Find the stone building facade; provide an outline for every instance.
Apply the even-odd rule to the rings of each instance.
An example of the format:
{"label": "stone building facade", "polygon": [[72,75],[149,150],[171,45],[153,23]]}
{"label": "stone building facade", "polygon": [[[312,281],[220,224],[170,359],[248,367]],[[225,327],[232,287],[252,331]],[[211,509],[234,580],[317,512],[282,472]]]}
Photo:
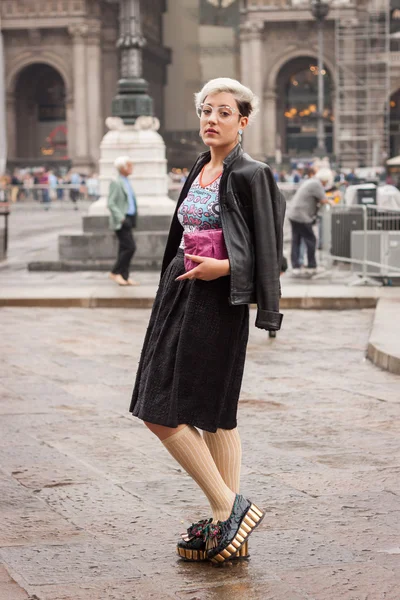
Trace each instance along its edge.
{"label": "stone building facade", "polygon": [[[261,99],[259,124],[247,130],[245,140],[246,147],[256,158],[273,160],[281,156],[287,158],[312,157],[317,147],[315,112],[317,108],[317,64],[318,48],[316,24],[310,10],[311,2],[307,0],[241,0],[240,46],[242,82],[252,88]],[[372,5],[379,6],[379,0],[329,0],[330,11],[324,25],[325,133],[328,153],[335,155],[338,146],[335,125],[335,96],[337,81],[335,22],[339,18],[350,23],[362,11],[369,10]],[[396,42],[392,37],[390,45],[390,88],[391,102],[390,155],[400,153],[400,60]],[[398,0],[391,1],[391,33],[396,29],[394,5]],[[400,24],[400,12],[397,20]],[[383,152],[380,161],[385,157]],[[383,6],[386,0],[381,0]]]}
{"label": "stone building facade", "polygon": [[167,146],[170,165],[183,167],[191,164],[199,152],[205,149],[199,137],[199,122],[194,107],[194,94],[199,91],[204,83],[210,79],[222,76],[236,78],[240,78],[239,32],[240,12],[240,0],[170,0],[167,4],[167,11],[164,16],[164,42],[172,50],[172,59],[167,69],[167,85],[165,89],[165,127],[163,131]]}
{"label": "stone building facade", "polygon": [[[193,95],[210,77],[227,76],[240,79],[257,93],[261,101],[260,114],[255,124],[245,132],[244,146],[255,157],[272,161],[281,156],[285,158],[313,156],[316,145],[317,59],[317,34],[309,0],[141,0],[143,34],[148,42],[143,53],[144,76],[149,83],[156,115],[160,120],[171,166],[188,166],[202,146],[198,133],[198,121],[193,106]],[[68,163],[87,170],[95,167],[99,154],[99,143],[105,131],[105,119],[110,113],[119,72],[117,43],[119,0],[0,0],[0,35],[3,39],[5,76],[4,81],[5,110],[9,164]],[[325,130],[328,153],[336,154],[335,97],[337,78],[335,59],[335,18],[350,18],[367,3],[379,0],[330,0],[331,9],[324,27]],[[396,45],[400,37],[400,0],[392,0],[392,34],[390,60],[391,127],[390,154],[400,154],[400,53]]]}
{"label": "stone building facade", "polygon": [[[119,3],[111,0],[0,0],[0,11],[4,53],[8,164],[36,164],[42,159],[48,163],[73,164],[84,171],[94,168],[99,157],[99,145],[105,130],[104,120],[110,114],[112,98],[115,94],[119,71],[119,60],[117,48]],[[162,16],[166,6],[165,0],[145,0],[141,2],[143,31],[148,43],[143,54],[144,75],[149,83],[156,116],[162,121],[164,116],[164,87],[166,83],[166,68],[170,60],[170,51],[163,45]]]}

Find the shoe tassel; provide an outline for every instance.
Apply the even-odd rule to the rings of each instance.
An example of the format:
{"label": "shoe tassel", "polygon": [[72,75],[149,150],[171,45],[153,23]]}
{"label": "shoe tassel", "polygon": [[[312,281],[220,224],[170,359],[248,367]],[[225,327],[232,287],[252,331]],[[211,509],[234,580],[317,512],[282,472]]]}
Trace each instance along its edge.
{"label": "shoe tassel", "polygon": [[220,532],[220,526],[216,523],[209,523],[204,529],[204,536],[206,544],[206,551],[210,550],[217,547],[219,542]]}

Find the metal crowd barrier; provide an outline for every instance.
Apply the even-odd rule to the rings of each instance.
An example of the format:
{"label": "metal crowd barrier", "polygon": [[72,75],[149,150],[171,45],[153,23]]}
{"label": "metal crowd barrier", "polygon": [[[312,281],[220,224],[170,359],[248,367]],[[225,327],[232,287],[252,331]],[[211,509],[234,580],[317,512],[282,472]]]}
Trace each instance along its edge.
{"label": "metal crowd barrier", "polygon": [[374,205],[357,205],[347,206],[341,205],[335,206],[325,205],[321,212],[320,243],[323,261],[326,267],[331,269],[335,263],[350,263],[352,272],[357,276],[352,285],[374,285],[391,282],[393,278],[400,278],[400,210],[382,208]]}

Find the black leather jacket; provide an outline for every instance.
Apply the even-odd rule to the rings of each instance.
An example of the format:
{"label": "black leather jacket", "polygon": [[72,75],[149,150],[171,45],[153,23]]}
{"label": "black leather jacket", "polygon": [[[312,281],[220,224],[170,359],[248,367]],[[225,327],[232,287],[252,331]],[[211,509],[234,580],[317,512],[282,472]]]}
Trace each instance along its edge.
{"label": "black leather jacket", "polygon": [[[280,285],[280,270],[282,261],[283,225],[286,203],[276,184],[273,174],[269,166],[253,159],[238,144],[225,159],[219,190],[219,196],[222,227],[230,263],[230,293],[229,302],[233,305],[252,303],[257,303],[256,327],[268,330],[280,330],[283,315],[279,313]],[[210,151],[200,155],[190,172],[181,192],[171,224],[162,266],[161,276],[177,252],[182,236],[182,227],[177,217],[177,210],[187,195],[190,187],[204,165],[210,161]]]}

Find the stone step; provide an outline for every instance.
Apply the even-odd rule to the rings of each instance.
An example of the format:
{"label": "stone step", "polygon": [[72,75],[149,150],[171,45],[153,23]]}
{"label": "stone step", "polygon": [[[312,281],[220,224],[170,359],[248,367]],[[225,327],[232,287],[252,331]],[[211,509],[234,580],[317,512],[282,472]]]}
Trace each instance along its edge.
{"label": "stone step", "polygon": [[[118,249],[118,241],[114,232],[108,229],[107,231],[94,233],[83,233],[64,235],[59,235],[59,257],[61,262],[66,261],[90,261],[115,260]],[[136,231],[134,234],[137,246],[137,250],[135,256],[135,260],[146,260],[160,262],[163,257],[168,235],[168,231]]]}
{"label": "stone step", "polygon": [[[171,215],[143,215],[139,214],[136,231],[168,231],[170,226],[171,219]],[[83,233],[94,233],[109,230],[109,216],[91,215],[83,216]]]}
{"label": "stone step", "polygon": [[[92,260],[63,260],[47,261],[49,260],[33,261],[28,264],[28,271],[34,271],[70,272],[87,271],[99,271],[106,272],[111,271],[116,259]],[[131,271],[160,271],[162,262],[161,258],[158,259],[154,258],[140,259],[135,256],[131,263]]]}

